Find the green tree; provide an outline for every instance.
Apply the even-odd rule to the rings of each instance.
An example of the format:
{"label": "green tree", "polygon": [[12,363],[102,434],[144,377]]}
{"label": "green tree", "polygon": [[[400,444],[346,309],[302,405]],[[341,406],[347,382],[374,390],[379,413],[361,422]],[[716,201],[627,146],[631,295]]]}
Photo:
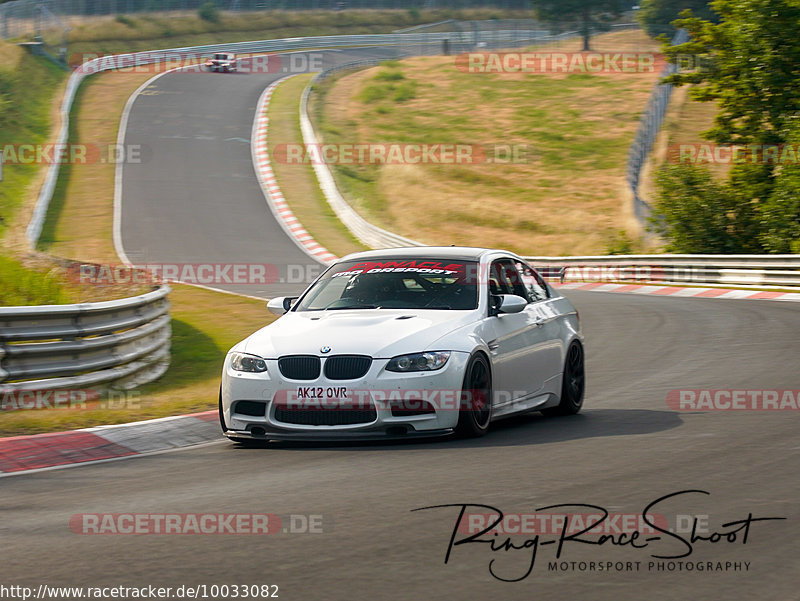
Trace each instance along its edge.
{"label": "green tree", "polygon": [[[718,111],[713,127],[702,135],[720,145],[764,146],[800,142],[800,128],[795,124],[800,114],[800,39],[794,34],[800,19],[800,0],[713,0],[710,7],[720,16],[717,24],[686,11],[674,24],[687,30],[692,38],[685,44],[670,47],[665,39],[664,52],[674,62],[686,65],[685,56],[693,57],[690,68],[668,77],[665,81],[678,85],[692,84],[690,93],[695,99],[717,103]],[[800,167],[796,164],[747,162],[733,165],[726,182],[715,182],[707,170],[697,167],[666,168],[658,179],[659,197],[655,212],[657,217],[655,228],[668,238],[671,250],[683,252],[783,252],[800,249],[800,206],[796,198],[800,191]]]}
{"label": "green tree", "polygon": [[673,36],[676,30],[671,24],[683,10],[689,9],[698,17],[712,21],[716,20],[715,15],[710,8],[707,0],[642,0],[640,7],[636,14],[636,18],[646,32],[653,37],[662,34]]}
{"label": "green tree", "polygon": [[664,43],[664,52],[672,60],[679,62],[687,55],[693,57],[695,68],[670,76],[665,80],[676,85],[694,84],[690,94],[697,100],[718,102],[719,110],[714,127],[704,134],[712,141],[723,144],[781,143],[787,134],[787,121],[800,110],[800,38],[796,34],[800,18],[800,2],[796,0],[715,0],[710,4],[720,18],[720,23],[714,23],[685,12],[675,25],[686,29],[692,38],[688,43],[675,46]]}
{"label": "green tree", "polygon": [[220,17],[219,10],[213,2],[205,2],[198,10],[198,16],[202,19],[209,22],[215,23],[219,23]]}
{"label": "green tree", "polygon": [[609,30],[611,22],[618,18],[627,4],[619,0],[533,0],[532,4],[540,20],[547,22],[578,26],[583,40],[583,51],[590,51],[590,39],[593,32]]}

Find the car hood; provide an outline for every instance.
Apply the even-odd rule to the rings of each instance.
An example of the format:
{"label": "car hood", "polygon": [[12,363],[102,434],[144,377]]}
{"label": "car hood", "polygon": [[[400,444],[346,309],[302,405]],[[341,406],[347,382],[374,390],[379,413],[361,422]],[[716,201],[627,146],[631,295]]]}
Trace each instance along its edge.
{"label": "car hood", "polygon": [[254,333],[238,346],[237,350],[269,358],[295,354],[320,355],[322,346],[330,347],[330,354],[363,354],[378,358],[389,358],[399,354],[429,350],[459,350],[455,349],[433,349],[429,346],[443,336],[474,321],[476,317],[476,311],[412,310],[380,310],[360,311],[337,310],[316,312],[310,311],[288,313],[272,324]]}

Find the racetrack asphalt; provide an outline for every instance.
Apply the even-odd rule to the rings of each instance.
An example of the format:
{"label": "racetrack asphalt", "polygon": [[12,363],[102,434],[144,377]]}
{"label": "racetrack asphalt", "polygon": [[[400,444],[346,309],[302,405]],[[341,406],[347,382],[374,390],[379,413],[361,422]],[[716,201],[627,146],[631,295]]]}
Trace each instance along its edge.
{"label": "racetrack asphalt", "polygon": [[[133,264],[194,265],[267,265],[268,277],[276,281],[263,285],[258,276],[239,278],[245,283],[227,283],[234,272],[224,272],[210,287],[266,298],[301,292],[322,269],[322,264],[301,250],[273,218],[256,178],[252,161],[250,140],[255,108],[262,91],[271,83],[291,73],[281,69],[272,73],[215,73],[180,70],[163,75],[143,89],[132,105],[124,139],[124,147],[141,149],[141,161],[124,164],[121,195],[121,243],[127,257]],[[290,71],[303,72],[309,64],[328,67],[367,58],[392,58],[399,51],[393,47],[293,53],[282,65]]]}
{"label": "racetrack asphalt", "polygon": [[[281,599],[597,599],[796,600],[795,568],[798,530],[798,411],[674,411],[665,400],[674,389],[797,389],[796,362],[800,314],[795,303],[673,298],[567,291],[582,316],[587,342],[587,394],[584,411],[575,417],[545,418],[536,415],[501,421],[483,439],[381,444],[272,444],[266,448],[241,448],[229,442],[113,462],[87,465],[2,479],[0,538],[4,543],[3,582],[22,585],[147,586],[278,584]],[[486,543],[456,546],[446,566],[443,560],[459,508],[410,511],[435,504],[483,503],[510,513],[527,513],[552,504],[594,504],[615,513],[637,514],[659,497],[687,489],[705,490],[668,500],[652,511],[673,520],[677,514],[707,516],[710,534],[726,523],[752,517],[787,517],[786,521],[752,522],[747,542],[696,542],[692,555],[675,561],[673,571],[658,571],[653,554],[683,554],[686,546],[666,535],[643,549],[566,542],[560,562],[587,562],[584,568],[550,571],[556,545],[540,546],[532,575],[514,584],[490,576],[489,561],[500,577],[519,578],[530,564],[530,551],[490,551]],[[321,515],[322,532],[263,535],[84,535],[70,530],[71,516],[84,513],[258,513]],[[677,571],[677,561],[737,563],[743,571]],[[640,571],[587,571],[589,562],[640,562]],[[531,536],[511,538],[520,545]]]}

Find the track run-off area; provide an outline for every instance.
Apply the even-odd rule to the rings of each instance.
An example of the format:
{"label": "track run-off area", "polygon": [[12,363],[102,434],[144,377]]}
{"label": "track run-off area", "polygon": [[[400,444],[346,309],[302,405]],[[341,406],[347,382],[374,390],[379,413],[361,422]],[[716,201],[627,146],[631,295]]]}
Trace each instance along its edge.
{"label": "track run-off area", "polygon": [[[225,441],[165,453],[0,479],[0,538],[4,545],[3,572],[20,585],[173,587],[207,585],[210,598],[233,598],[209,593],[211,585],[277,585],[279,598],[289,600],[524,599],[797,600],[795,571],[799,513],[797,468],[800,452],[798,410],[718,410],[675,407],[676,394],[699,389],[759,391],[798,390],[800,305],[790,302],[666,297],[564,290],[580,312],[586,338],[587,394],[581,415],[548,419],[536,414],[495,423],[487,436],[479,439],[350,444],[273,443],[261,448],[244,448]],[[274,221],[254,173],[250,142],[255,106],[264,89],[283,74],[216,75],[175,71],[162,76],[143,89],[131,107],[124,143],[148,147],[152,159],[142,165],[126,165],[120,191],[120,242],[133,263],[272,263],[283,273],[290,265],[316,265]],[[640,515],[652,501],[683,491],[651,508],[675,530],[604,541],[589,533],[559,545],[555,529],[510,538],[517,547],[502,547],[503,534],[494,543],[455,543],[470,535],[453,529],[461,505],[484,505],[511,514],[555,513]],[[265,514],[282,516],[275,533],[96,534],[82,528],[84,514]],[[265,298],[296,291],[299,285],[281,281],[263,288],[229,286],[227,290]],[[390,49],[325,52],[327,64],[393,54]],[[724,535],[748,518],[785,518],[751,522],[735,536]],[[698,539],[691,542],[691,515],[699,518]],[[466,513],[483,514],[489,509],[469,507]]]}

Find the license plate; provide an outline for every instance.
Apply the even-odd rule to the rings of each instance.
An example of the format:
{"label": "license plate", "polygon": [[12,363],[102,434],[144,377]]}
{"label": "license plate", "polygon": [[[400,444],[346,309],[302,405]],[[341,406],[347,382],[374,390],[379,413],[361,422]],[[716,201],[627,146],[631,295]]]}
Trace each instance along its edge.
{"label": "license plate", "polygon": [[295,398],[299,401],[306,400],[350,400],[349,392],[347,387],[342,387],[336,386],[334,387],[298,387]]}

